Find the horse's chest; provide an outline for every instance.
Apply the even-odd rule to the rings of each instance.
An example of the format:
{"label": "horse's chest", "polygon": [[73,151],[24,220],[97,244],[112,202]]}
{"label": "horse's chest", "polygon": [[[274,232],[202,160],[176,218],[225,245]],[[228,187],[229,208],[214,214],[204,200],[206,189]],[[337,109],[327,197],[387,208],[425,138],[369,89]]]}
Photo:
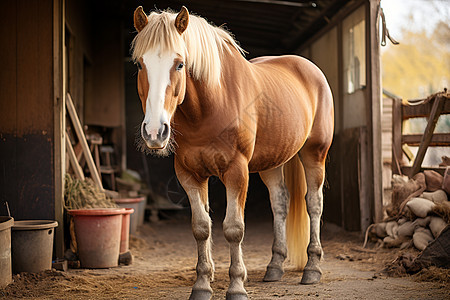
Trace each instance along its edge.
{"label": "horse's chest", "polygon": [[179,151],[178,158],[186,168],[192,172],[197,174],[202,177],[216,176],[220,176],[226,172],[233,160],[233,151],[224,148],[227,146],[222,143],[212,142],[202,146],[193,146],[185,151]]}

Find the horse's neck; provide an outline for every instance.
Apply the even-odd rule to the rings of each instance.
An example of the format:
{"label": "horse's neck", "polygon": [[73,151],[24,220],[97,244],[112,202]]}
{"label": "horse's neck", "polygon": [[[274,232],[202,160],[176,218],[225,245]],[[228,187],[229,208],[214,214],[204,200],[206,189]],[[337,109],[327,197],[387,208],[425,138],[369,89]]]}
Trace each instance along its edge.
{"label": "horse's neck", "polygon": [[232,48],[231,52],[224,50],[222,62],[220,85],[213,87],[208,87],[205,83],[188,76],[186,82],[186,95],[184,101],[178,109],[182,116],[183,121],[192,125],[200,125],[199,123],[212,113],[225,109],[229,105],[228,101],[233,101],[229,87],[231,81],[234,84],[239,84],[239,77],[248,77],[250,72],[251,64],[236,50]]}

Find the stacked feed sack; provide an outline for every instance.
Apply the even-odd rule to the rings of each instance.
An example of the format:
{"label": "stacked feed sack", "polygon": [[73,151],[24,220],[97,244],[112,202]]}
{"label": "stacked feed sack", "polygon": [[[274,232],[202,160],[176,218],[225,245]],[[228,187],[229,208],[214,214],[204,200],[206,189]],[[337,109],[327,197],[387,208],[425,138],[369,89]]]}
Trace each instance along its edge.
{"label": "stacked feed sack", "polygon": [[[396,195],[402,197],[399,199],[393,199],[393,203],[390,212],[397,212],[395,216],[391,216],[386,222],[371,225],[368,230],[371,237],[382,241],[382,245],[386,247],[394,247],[407,248],[414,245],[420,251],[426,248],[428,244],[438,237],[443,230],[450,222],[450,204],[446,190],[449,190],[447,177],[443,177],[439,174],[433,171],[424,171],[426,172],[417,174],[413,179],[407,180],[401,177],[394,178],[394,185],[397,189]],[[449,168],[445,174],[450,176]],[[410,195],[405,194],[406,191],[411,191]]]}

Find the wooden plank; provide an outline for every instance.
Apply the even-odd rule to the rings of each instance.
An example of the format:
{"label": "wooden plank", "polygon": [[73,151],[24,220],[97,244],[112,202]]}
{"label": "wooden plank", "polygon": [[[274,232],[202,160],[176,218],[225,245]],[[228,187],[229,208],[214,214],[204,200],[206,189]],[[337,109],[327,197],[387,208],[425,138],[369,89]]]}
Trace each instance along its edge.
{"label": "wooden plank", "polygon": [[402,115],[401,117],[402,111],[402,104],[400,99],[392,99],[393,103],[392,108],[392,174],[402,174],[400,166],[402,159],[403,152],[402,151]]}
{"label": "wooden plank", "polygon": [[428,123],[425,129],[425,131],[421,141],[419,149],[417,154],[410,174],[409,175],[410,178],[419,172],[422,163],[427,149],[431,141],[436,124],[445,104],[445,99],[442,95],[435,98]]}
{"label": "wooden plank", "polygon": [[77,178],[81,180],[84,180],[85,178],[83,171],[80,165],[79,164],[73,148],[68,134],[66,134],[66,145],[67,151],[70,161],[72,167],[74,171]]}
{"label": "wooden plank", "polygon": [[[426,170],[431,170],[435,171],[440,174],[444,176],[444,175],[446,168],[447,167],[429,167],[423,166],[420,168],[420,172],[422,172]],[[403,174],[410,174],[412,169],[412,166],[401,166],[401,167]]]}
{"label": "wooden plank", "polygon": [[[402,115],[403,119],[406,119],[420,117],[427,117],[430,115],[432,108],[433,104],[433,100],[429,102],[421,105],[403,105],[402,110]],[[450,102],[447,97],[441,114],[450,114]]]}
{"label": "wooden plank", "polygon": [[18,135],[31,133],[42,134],[47,133],[53,140],[53,131],[54,127],[53,118],[53,31],[53,0],[47,0],[43,1],[35,0],[19,0],[17,4],[18,17],[17,24],[17,113],[17,129]]}
{"label": "wooden plank", "polygon": [[361,189],[365,189],[367,187],[361,185],[361,177],[365,175],[360,173],[361,150],[361,128],[356,127],[343,130],[342,142],[346,149],[341,154],[341,159],[345,162],[342,166],[343,186],[342,184],[343,196],[342,210],[343,212],[343,228],[350,231],[361,231],[361,209],[360,205],[361,201],[360,197],[363,192]]}
{"label": "wooden plank", "polygon": [[[446,133],[434,133],[431,138],[429,146],[450,146],[450,134]],[[402,143],[407,144],[411,146],[419,146],[422,139],[423,135],[419,134],[408,134],[406,135],[402,135]]]}
{"label": "wooden plank", "polygon": [[64,189],[66,166],[65,131],[66,126],[65,121],[65,112],[63,76],[63,41],[64,15],[63,0],[53,0],[53,101],[54,107],[53,111],[54,119],[54,157],[55,209],[55,219],[60,225],[55,230],[55,240],[54,244],[56,257],[60,258],[64,257],[64,252],[65,248],[64,241]]}
{"label": "wooden plank", "polygon": [[88,167],[91,173],[92,178],[99,188],[103,191],[103,188],[101,180],[90,151],[81,125],[76,112],[73,102],[69,93],[67,93],[66,102],[66,107],[69,113],[80,143],[83,149],[83,152],[87,162]]}
{"label": "wooden plank", "polygon": [[2,51],[0,57],[0,65],[2,66],[0,72],[0,113],[1,111],[0,123],[1,133],[14,133],[16,129],[17,111],[17,63],[16,65],[17,58],[16,54],[17,50],[17,11],[16,2],[8,1],[0,1],[0,43],[2,46]]}
{"label": "wooden plank", "polygon": [[366,188],[368,184],[367,180],[371,180],[369,176],[367,176],[368,172],[369,162],[367,158],[367,149],[368,145],[367,136],[367,129],[364,127],[359,127],[359,153],[358,164],[359,168],[358,172],[359,192],[360,219],[360,228],[363,233],[368,228],[371,223],[371,208],[370,197],[368,194],[369,190]]}

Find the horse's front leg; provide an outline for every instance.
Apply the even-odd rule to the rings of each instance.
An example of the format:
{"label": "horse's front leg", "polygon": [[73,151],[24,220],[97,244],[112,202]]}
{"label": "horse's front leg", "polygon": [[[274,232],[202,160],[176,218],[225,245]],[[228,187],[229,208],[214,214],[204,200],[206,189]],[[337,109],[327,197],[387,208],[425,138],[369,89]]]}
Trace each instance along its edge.
{"label": "horse's front leg", "polygon": [[226,295],[226,299],[231,299],[235,300],[248,299],[246,291],[244,287],[244,282],[247,276],[247,272],[243,260],[241,245],[244,235],[244,210],[248,185],[248,165],[243,158],[242,161],[236,160],[233,165],[224,175],[222,179],[226,188],[227,198],[227,202],[226,215],[223,224],[224,235],[229,244],[230,250],[231,263],[229,268],[230,284]]}
{"label": "horse's front leg", "polygon": [[192,214],[192,230],[197,243],[198,253],[198,260],[196,270],[197,274],[197,278],[193,288],[189,299],[202,300],[211,299],[213,292],[209,282],[213,280],[214,272],[214,266],[211,254],[211,219],[209,215],[208,195],[207,184],[207,179],[200,180],[187,172],[175,163],[175,167],[178,179],[185,190],[189,198]]}

